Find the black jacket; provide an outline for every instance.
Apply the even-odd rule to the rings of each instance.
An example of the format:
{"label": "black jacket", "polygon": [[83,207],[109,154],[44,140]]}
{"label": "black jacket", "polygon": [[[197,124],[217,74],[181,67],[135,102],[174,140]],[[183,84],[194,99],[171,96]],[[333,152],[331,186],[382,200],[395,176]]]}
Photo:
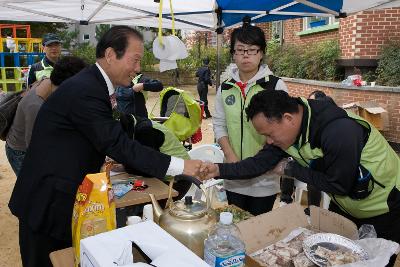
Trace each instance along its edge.
{"label": "black jacket", "polygon": [[198,77],[198,83],[203,83],[207,85],[212,85],[211,76],[211,72],[208,66],[203,66],[198,69],[196,73],[196,77]]}
{"label": "black jacket", "polygon": [[[309,132],[309,141],[312,148],[321,148],[324,154],[324,157],[314,161],[309,167],[303,167],[297,163],[291,164],[290,175],[301,181],[313,185],[322,191],[335,194],[346,195],[350,193],[356,181],[361,152],[368,137],[368,131],[355,121],[349,118],[344,110],[331,103],[321,101],[309,100],[309,104],[311,108],[311,118]],[[221,178],[228,179],[244,179],[258,176],[274,168],[279,161],[288,155],[281,149],[272,145],[266,145],[259,153],[254,156],[237,163],[219,164]],[[305,136],[307,128],[307,122],[309,115],[304,105],[304,110],[301,131],[303,137]],[[296,143],[301,146],[306,140],[299,140],[300,134]],[[299,101],[299,104],[304,104]]]}
{"label": "black jacket", "polygon": [[26,224],[34,231],[40,232],[61,240],[71,241],[71,218],[76,191],[86,174],[99,172],[106,155],[123,164],[161,178],[165,177],[170,161],[170,156],[165,155],[131,140],[121,127],[119,122],[115,121],[112,116],[112,111],[106,83],[98,68],[94,65],[65,81],[48,99],[43,105],[37,116],[31,139],[20,174],[16,182],[9,204],[11,212]]}
{"label": "black jacket", "polygon": [[[146,106],[146,100],[142,92],[134,92],[134,105],[135,112],[133,113],[137,116],[148,118],[148,114]],[[142,76],[139,81],[139,83],[143,83],[143,90],[146,91],[155,92],[159,92],[163,90],[163,83],[155,79],[151,79],[144,76]]]}

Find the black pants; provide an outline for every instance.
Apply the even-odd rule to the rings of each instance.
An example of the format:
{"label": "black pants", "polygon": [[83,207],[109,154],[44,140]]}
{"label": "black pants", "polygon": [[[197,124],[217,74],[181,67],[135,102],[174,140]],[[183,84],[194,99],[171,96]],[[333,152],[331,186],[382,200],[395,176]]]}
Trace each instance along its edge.
{"label": "black pants", "polygon": [[210,110],[209,112],[208,105],[208,97],[207,99],[208,93],[208,86],[207,84],[203,82],[199,82],[197,85],[197,88],[199,96],[201,101],[204,102],[204,110],[206,117],[206,118],[211,117]]}
{"label": "black pants", "polygon": [[249,212],[253,215],[258,215],[271,211],[272,209],[277,195],[275,194],[270,196],[262,197],[255,197],[244,195],[229,191],[226,191],[227,195],[228,202],[229,204],[233,204],[242,209]]}
{"label": "black pants", "polygon": [[35,232],[34,233],[30,227],[20,220],[19,223],[19,239],[20,251],[22,262],[23,267],[53,267],[49,257],[49,254],[54,251],[66,248],[71,247],[71,242],[67,241],[59,240],[51,237],[45,234]]}

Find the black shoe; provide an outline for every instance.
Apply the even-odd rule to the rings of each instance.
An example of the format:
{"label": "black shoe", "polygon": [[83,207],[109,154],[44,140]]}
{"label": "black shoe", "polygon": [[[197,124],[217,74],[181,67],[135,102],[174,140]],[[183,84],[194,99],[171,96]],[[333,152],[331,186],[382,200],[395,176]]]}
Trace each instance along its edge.
{"label": "black shoe", "polygon": [[205,119],[208,119],[213,117],[210,115],[206,115]]}

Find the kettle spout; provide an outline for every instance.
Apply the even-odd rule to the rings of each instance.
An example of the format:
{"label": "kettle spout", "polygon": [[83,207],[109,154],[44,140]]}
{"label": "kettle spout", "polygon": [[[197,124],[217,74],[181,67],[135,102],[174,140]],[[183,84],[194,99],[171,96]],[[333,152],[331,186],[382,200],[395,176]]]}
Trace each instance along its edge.
{"label": "kettle spout", "polygon": [[163,212],[162,208],[161,207],[153,194],[150,193],[149,196],[151,199],[151,200],[153,207],[153,212],[154,222],[158,224],[159,224],[159,219]]}

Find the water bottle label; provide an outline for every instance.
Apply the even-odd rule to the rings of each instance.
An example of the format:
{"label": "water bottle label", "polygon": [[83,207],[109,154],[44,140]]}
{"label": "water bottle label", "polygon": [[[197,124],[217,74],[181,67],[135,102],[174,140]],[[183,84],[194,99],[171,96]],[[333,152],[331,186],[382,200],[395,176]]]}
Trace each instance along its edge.
{"label": "water bottle label", "polygon": [[245,253],[243,252],[235,255],[233,255],[226,257],[216,257],[216,267],[243,267],[244,265]]}
{"label": "water bottle label", "polygon": [[245,253],[243,252],[233,255],[232,255],[225,257],[217,257],[213,255],[210,253],[205,253],[205,260],[210,266],[215,267],[243,267],[244,265]]}

